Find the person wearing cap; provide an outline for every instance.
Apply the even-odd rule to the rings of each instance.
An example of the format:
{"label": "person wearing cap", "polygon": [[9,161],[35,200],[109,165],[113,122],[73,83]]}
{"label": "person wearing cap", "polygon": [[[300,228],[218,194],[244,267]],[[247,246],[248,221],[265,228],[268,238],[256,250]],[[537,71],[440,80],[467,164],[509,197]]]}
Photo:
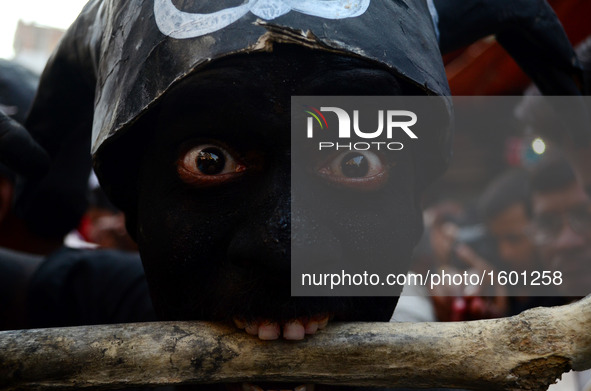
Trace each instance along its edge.
{"label": "person wearing cap", "polygon": [[[138,244],[154,304],[160,320],[229,320],[261,339],[301,339],[325,326],[329,317],[345,321],[388,321],[396,304],[396,297],[290,297],[290,230],[293,224],[314,228],[319,235],[299,244],[324,252],[326,244],[361,255],[376,241],[388,246],[398,267],[405,268],[422,229],[419,197],[422,189],[444,171],[451,153],[452,109],[440,49],[450,50],[455,43],[447,35],[454,23],[450,8],[436,9],[430,1],[284,1],[280,0],[196,2],[91,0],[63,39],[45,70],[27,128],[53,159],[68,153],[63,140],[87,139],[98,179],[113,203],[125,212],[128,231]],[[290,97],[296,95],[436,95],[445,115],[440,127],[422,135],[423,142],[402,151],[390,164],[365,156],[352,162],[358,166],[349,174],[343,173],[343,161],[328,161],[326,171],[312,160],[290,161]],[[291,215],[290,169],[292,165],[317,167],[312,174],[316,183],[328,180],[342,192],[368,185],[358,196],[372,198],[371,210],[360,208],[337,216],[338,235],[326,235],[333,228],[318,224],[312,209]],[[548,38],[567,47],[560,54],[560,78],[545,77],[547,91],[564,82],[571,89],[570,74],[578,72],[563,34]],[[334,203],[325,197],[315,200],[331,213]],[[542,2],[545,17],[558,25],[546,2]],[[75,181],[88,177],[72,167]],[[461,37],[479,38],[487,29]],[[33,191],[39,184],[32,181],[24,190]],[[483,20],[482,15],[474,15],[473,22]]]}
{"label": "person wearing cap", "polygon": [[[289,105],[291,95],[440,95],[444,101],[449,94],[429,6],[421,0],[408,9],[394,3],[363,1],[351,9],[345,6],[283,8],[244,6],[238,10],[224,2],[197,3],[178,9],[168,1],[115,3],[92,0],[66,35],[46,69],[27,127],[51,155],[60,155],[60,137],[73,138],[83,129],[93,128],[92,152],[97,175],[107,194],[126,215],[128,231],[138,242],[155,307],[161,319],[232,320],[263,339],[299,339],[323,326],[329,316],[342,320],[389,321],[396,302],[395,297],[331,299],[291,298],[289,285],[290,219]],[[364,220],[373,221],[376,240],[388,243],[403,269],[422,228],[417,193],[444,169],[448,157],[451,129],[447,127],[429,136],[420,166],[410,150],[402,152],[389,182],[379,192],[384,212],[393,216],[375,221],[375,214],[345,216],[339,224],[354,224]],[[403,25],[383,32],[372,29],[376,21],[388,22],[388,15],[400,14]],[[227,15],[233,23],[215,25],[216,16]],[[109,35],[110,28],[125,24],[122,34]],[[355,232],[348,232],[338,240],[354,242]],[[76,103],[77,113],[70,113],[66,102]],[[399,232],[398,238],[385,238],[383,232]],[[359,244],[355,250],[361,253],[368,244]],[[312,221],[306,216],[300,216],[302,225]],[[403,227],[394,222],[400,219],[409,222]],[[292,31],[314,31],[302,36]],[[424,51],[407,50],[420,45]],[[347,45],[337,42],[347,36]]]}

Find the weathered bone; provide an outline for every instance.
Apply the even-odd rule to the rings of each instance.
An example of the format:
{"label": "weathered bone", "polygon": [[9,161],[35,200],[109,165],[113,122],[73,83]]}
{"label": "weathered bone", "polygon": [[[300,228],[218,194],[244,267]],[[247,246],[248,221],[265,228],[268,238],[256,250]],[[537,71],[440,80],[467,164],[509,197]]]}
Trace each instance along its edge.
{"label": "weathered bone", "polygon": [[512,318],[454,323],[361,323],[333,324],[305,341],[262,341],[230,326],[204,322],[172,322],[11,331],[0,333],[0,388],[7,390],[95,388],[115,388],[125,386],[149,386],[167,384],[274,381],[377,386],[434,387],[458,387],[472,389],[543,390],[565,371],[591,369],[591,295],[583,300],[564,307],[532,309]]}

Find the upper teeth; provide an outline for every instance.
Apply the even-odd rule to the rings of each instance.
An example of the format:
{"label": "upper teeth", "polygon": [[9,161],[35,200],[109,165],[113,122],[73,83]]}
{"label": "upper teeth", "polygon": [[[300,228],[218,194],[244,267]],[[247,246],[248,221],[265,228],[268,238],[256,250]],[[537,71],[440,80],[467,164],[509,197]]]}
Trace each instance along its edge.
{"label": "upper teeth", "polygon": [[328,315],[310,318],[297,318],[280,325],[279,323],[272,321],[266,320],[249,323],[242,319],[234,318],[234,322],[238,328],[243,329],[249,334],[258,336],[261,340],[276,340],[282,334],[284,339],[293,340],[300,340],[304,338],[305,334],[315,334],[318,329],[323,329],[327,324],[329,320]]}

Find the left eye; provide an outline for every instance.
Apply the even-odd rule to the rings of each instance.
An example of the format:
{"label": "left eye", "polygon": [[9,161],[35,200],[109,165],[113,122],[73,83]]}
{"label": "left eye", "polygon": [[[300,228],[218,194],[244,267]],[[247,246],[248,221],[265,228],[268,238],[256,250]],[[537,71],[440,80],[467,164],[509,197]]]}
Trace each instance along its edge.
{"label": "left eye", "polygon": [[333,158],[317,171],[320,176],[333,183],[365,191],[377,190],[386,182],[388,175],[388,165],[384,163],[379,155],[370,151],[348,151],[340,154]]}
{"label": "left eye", "polygon": [[238,159],[224,148],[213,144],[204,144],[192,148],[180,156],[177,162],[177,171],[180,177],[184,182],[198,186],[208,186],[221,184],[229,180],[233,179],[242,172],[246,170],[245,166],[239,163]]}

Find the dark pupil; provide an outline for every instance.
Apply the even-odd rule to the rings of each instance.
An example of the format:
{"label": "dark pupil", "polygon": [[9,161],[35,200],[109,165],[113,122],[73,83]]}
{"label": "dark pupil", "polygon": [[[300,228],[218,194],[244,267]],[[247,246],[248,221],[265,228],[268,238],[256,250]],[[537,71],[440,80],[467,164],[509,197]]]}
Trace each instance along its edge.
{"label": "dark pupil", "polygon": [[366,158],[362,154],[356,153],[350,153],[344,157],[343,161],[341,164],[341,169],[344,176],[352,178],[355,177],[362,177],[366,176],[369,171],[369,166]]}
{"label": "dark pupil", "polygon": [[223,154],[219,149],[215,148],[206,148],[200,151],[196,159],[197,167],[203,174],[208,175],[213,175],[218,174],[222,172],[225,166],[225,158]]}

